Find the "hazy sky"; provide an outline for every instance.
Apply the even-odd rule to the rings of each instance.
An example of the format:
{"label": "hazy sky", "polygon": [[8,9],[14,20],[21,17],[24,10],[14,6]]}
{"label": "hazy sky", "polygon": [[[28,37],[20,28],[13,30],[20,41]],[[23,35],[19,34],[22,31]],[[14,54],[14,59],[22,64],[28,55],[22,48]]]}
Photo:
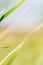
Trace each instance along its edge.
{"label": "hazy sky", "polygon": [[[15,29],[15,30],[28,30],[34,28],[38,24],[42,22],[42,15],[43,15],[42,10],[43,10],[43,0],[26,0],[26,2],[22,5],[15,11],[9,16],[6,19],[2,21],[2,23],[0,23],[0,27],[3,27],[8,24],[7,23],[9,23],[10,21],[12,21],[12,24],[9,26],[10,29]],[[6,9],[6,11],[9,10],[9,8],[10,8],[15,5],[18,2],[22,0],[0,0],[0,12],[2,9]],[[42,14],[42,15],[41,15]]]}

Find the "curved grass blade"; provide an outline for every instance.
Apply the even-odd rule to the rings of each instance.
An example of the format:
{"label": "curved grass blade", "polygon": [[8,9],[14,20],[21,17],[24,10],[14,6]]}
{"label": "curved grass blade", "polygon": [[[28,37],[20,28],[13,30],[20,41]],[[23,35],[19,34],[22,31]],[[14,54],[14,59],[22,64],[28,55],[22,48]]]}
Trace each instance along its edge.
{"label": "curved grass blade", "polygon": [[5,18],[8,16],[19,7],[27,0],[23,0],[21,1],[17,4],[14,6],[8,11],[3,15],[0,17],[0,22]]}

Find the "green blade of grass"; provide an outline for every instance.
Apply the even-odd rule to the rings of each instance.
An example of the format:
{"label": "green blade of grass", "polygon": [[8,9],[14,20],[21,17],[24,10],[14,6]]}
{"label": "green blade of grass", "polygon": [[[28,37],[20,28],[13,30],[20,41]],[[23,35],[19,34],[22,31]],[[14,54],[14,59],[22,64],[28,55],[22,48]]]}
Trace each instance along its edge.
{"label": "green blade of grass", "polygon": [[9,15],[19,7],[27,0],[23,0],[21,1],[14,6],[8,11],[3,15],[0,17],[0,22]]}
{"label": "green blade of grass", "polygon": [[8,58],[12,56],[12,54],[18,51],[18,49],[20,49],[24,44],[24,42],[21,43],[14,49],[3,59],[0,63],[0,65],[3,65],[4,62],[7,61]]}

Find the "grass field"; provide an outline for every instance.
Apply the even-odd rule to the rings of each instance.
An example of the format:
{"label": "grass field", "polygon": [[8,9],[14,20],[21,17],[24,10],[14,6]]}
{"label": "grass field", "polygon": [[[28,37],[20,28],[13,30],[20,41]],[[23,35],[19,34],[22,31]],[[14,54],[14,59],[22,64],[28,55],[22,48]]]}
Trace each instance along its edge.
{"label": "grass field", "polygon": [[[24,45],[20,48],[7,59],[2,65],[43,65],[43,28],[42,28],[35,33],[29,38],[27,40]],[[0,40],[0,62],[14,49],[20,44],[27,34],[28,33],[22,34],[24,33],[17,33],[11,32],[9,33],[4,37]]]}

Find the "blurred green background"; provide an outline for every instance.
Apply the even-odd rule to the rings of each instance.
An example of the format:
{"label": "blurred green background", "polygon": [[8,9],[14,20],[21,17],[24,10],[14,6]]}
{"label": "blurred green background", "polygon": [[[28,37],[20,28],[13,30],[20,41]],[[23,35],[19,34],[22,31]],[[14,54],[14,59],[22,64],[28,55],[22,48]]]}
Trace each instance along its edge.
{"label": "blurred green background", "polygon": [[[4,65],[43,65],[43,59],[41,59],[43,55],[43,28],[42,28],[35,33],[28,39],[27,40],[21,48],[20,48],[7,59],[3,64]],[[0,61],[10,52],[20,44],[27,34],[28,33],[17,33],[11,32],[9,33],[2,39],[0,41],[1,42],[0,47],[4,47],[0,49]],[[7,46],[8,46],[8,48],[3,48]]]}

